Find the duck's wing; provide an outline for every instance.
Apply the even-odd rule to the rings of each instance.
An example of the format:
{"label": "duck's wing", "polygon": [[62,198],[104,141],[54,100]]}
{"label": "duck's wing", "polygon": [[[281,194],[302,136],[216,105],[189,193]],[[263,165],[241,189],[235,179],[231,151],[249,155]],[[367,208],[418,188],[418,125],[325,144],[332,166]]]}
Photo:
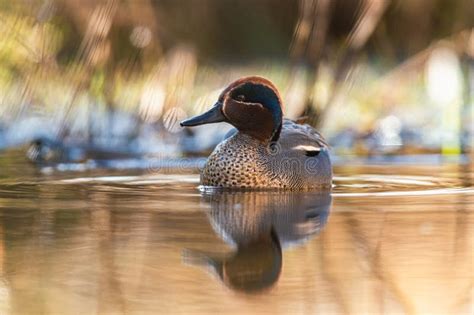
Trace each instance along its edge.
{"label": "duck's wing", "polygon": [[328,148],[329,146],[323,136],[316,130],[308,124],[299,124],[289,119],[284,119],[280,136],[280,140],[284,144],[295,146],[301,145],[306,146],[316,146],[319,148]]}

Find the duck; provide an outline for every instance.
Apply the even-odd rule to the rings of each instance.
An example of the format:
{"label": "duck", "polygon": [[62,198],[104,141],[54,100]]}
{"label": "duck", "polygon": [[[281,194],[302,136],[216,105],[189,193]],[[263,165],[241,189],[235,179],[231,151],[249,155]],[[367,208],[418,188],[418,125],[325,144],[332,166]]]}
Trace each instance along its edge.
{"label": "duck", "polygon": [[282,100],[277,88],[270,80],[259,76],[251,76],[241,78],[231,83],[224,89],[211,109],[204,113],[181,121],[180,126],[189,127],[224,122],[231,124],[234,128],[214,150],[210,155],[201,171],[200,180],[202,186],[207,187],[266,189],[315,189],[330,188],[332,181],[332,169],[327,142],[319,132],[309,125],[288,119],[283,118]]}

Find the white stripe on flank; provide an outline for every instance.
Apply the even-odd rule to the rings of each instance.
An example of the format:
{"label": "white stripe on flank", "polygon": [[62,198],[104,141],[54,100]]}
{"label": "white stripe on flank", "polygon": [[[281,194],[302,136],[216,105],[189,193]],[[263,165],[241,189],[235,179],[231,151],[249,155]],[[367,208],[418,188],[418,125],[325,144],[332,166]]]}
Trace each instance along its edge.
{"label": "white stripe on flank", "polygon": [[322,148],[310,145],[299,145],[292,148],[296,150],[313,151],[320,151],[321,149]]}

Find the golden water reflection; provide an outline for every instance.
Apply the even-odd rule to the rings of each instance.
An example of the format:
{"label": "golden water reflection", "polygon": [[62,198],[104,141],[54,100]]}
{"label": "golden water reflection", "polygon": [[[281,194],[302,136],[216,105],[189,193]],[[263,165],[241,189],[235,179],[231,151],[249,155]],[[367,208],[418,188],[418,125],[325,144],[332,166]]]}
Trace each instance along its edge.
{"label": "golden water reflection", "polygon": [[[342,180],[336,182],[330,213],[330,198],[305,194],[233,194],[202,196],[196,188],[197,176],[192,174],[189,181],[173,182],[147,180],[147,184],[116,182],[81,181],[77,183],[52,181],[0,185],[0,314],[177,314],[203,313],[260,314],[473,314],[474,193],[468,191],[439,194],[359,195],[343,194],[348,190],[364,190],[360,180],[351,186]],[[456,181],[457,172],[436,169],[422,170],[404,170],[418,179],[422,176],[448,176],[450,185],[462,187],[463,183]],[[206,266],[191,266],[202,261],[212,262],[207,268],[220,265],[221,271],[206,272]],[[249,275],[250,291],[240,276],[242,271]]]}

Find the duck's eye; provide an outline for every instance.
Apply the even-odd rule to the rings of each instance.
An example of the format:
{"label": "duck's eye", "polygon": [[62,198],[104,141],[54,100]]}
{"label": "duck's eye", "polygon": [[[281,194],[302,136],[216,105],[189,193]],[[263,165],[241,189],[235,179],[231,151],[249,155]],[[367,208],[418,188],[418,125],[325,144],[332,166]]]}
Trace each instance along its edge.
{"label": "duck's eye", "polygon": [[241,94],[239,94],[238,96],[237,94],[236,100],[241,101],[245,101],[245,96]]}
{"label": "duck's eye", "polygon": [[320,151],[321,150],[308,150],[310,151],[305,151],[305,155],[309,157],[313,157],[319,155]]}

